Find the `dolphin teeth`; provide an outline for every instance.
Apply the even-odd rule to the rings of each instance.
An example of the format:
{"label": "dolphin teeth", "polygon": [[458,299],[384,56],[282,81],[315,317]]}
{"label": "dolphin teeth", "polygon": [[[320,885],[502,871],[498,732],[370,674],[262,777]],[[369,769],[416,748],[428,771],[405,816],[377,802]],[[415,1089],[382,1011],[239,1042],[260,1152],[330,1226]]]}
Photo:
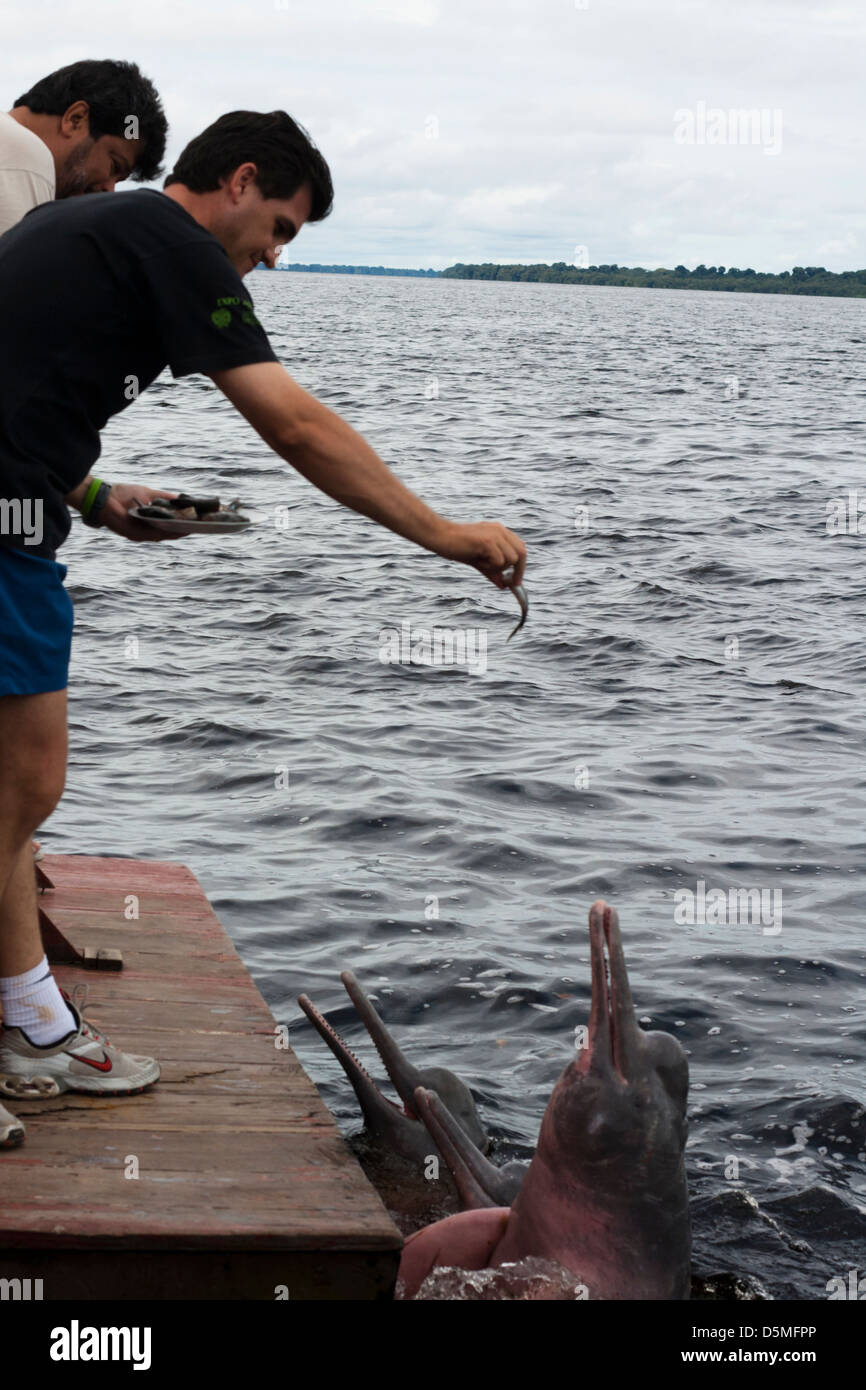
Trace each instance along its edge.
{"label": "dolphin teeth", "polygon": [[376,1087],[377,1084],[355,1054],[335,1028],[331,1025],[327,1019],[312,1003],[308,996],[302,994],[297,1001],[312,1022],[314,1016],[320,1027],[330,1035],[342,1048],[368,1080]]}

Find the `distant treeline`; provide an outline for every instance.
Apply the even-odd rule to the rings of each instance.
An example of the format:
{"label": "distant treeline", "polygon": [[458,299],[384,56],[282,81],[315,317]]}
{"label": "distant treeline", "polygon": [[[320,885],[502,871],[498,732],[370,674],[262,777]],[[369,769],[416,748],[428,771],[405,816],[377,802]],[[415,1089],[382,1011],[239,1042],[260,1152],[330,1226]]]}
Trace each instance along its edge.
{"label": "distant treeline", "polygon": [[798,267],[775,274],[731,267],[700,265],[690,271],[682,264],[671,270],[620,267],[616,264],[590,266],[584,269],[560,261],[552,265],[457,264],[441,272],[442,277],[490,280],[513,280],[576,284],[588,284],[739,292],[866,297],[866,270],[833,273],[822,267]]}
{"label": "distant treeline", "polygon": [[365,266],[310,264],[279,264],[276,268],[280,270],[301,272],[391,276],[426,277],[437,277],[442,273],[431,269],[408,269]]}

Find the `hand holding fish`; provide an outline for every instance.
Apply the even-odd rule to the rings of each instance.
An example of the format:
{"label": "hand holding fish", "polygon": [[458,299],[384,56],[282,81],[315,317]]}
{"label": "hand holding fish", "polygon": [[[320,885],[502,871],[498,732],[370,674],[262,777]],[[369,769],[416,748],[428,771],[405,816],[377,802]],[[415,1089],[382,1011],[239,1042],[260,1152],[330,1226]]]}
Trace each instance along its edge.
{"label": "hand holding fish", "polygon": [[[470,524],[450,523],[442,541],[434,547],[445,558],[456,560],[473,566],[499,588],[509,588],[521,584],[526,562],[526,547],[521,538],[499,523],[484,522]],[[504,572],[514,567],[514,578],[504,577]]]}
{"label": "hand holding fish", "polygon": [[526,564],[526,547],[521,538],[499,523],[484,522],[475,524],[451,524],[444,545],[435,547],[445,557],[472,565],[500,589],[512,589],[520,606],[521,617],[509,636],[509,640],[524,624],[528,611],[528,602],[522,582]]}

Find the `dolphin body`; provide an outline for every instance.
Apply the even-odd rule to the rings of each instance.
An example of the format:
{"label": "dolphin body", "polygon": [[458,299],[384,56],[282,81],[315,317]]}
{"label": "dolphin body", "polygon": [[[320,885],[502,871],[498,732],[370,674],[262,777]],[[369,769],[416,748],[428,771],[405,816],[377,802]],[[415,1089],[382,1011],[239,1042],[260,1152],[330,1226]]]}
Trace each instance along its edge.
{"label": "dolphin body", "polygon": [[690,1297],[690,1233],[684,1153],[687,1130],[688,1063],[680,1044],[668,1033],[642,1031],[634,1014],[616,912],[600,900],[589,911],[592,995],[588,1042],[559,1078],[543,1117],[537,1150],[513,1203],[496,1205],[490,1185],[497,1172],[465,1140],[435,1096],[416,1091],[416,1105],[453,1170],[463,1201],[472,1208],[423,1228],[406,1240],[398,1276],[397,1298],[413,1298],[434,1268],[501,1269],[504,1288],[508,1288],[508,1267],[539,1259],[556,1265],[576,1276],[589,1299],[679,1300]]}

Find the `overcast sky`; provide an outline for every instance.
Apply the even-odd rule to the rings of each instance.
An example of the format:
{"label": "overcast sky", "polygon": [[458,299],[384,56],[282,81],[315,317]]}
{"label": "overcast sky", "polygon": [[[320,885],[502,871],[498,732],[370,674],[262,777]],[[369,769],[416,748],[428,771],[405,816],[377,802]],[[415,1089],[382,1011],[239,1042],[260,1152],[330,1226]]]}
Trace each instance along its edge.
{"label": "overcast sky", "polygon": [[[866,5],[757,0],[379,0],[80,0],[73,6],[53,0],[4,0],[0,21],[0,80],[4,107],[47,71],[83,57],[133,58],[158,85],[170,124],[169,160],[197,132],[225,110],[285,108],[306,127],[332,167],[336,209],[324,223],[304,229],[292,247],[292,260],[442,268],[456,261],[587,262],[652,266],[703,263],[777,270],[801,263],[839,270],[866,267],[863,173]],[[739,110],[763,113],[757,143],[744,143]]]}

